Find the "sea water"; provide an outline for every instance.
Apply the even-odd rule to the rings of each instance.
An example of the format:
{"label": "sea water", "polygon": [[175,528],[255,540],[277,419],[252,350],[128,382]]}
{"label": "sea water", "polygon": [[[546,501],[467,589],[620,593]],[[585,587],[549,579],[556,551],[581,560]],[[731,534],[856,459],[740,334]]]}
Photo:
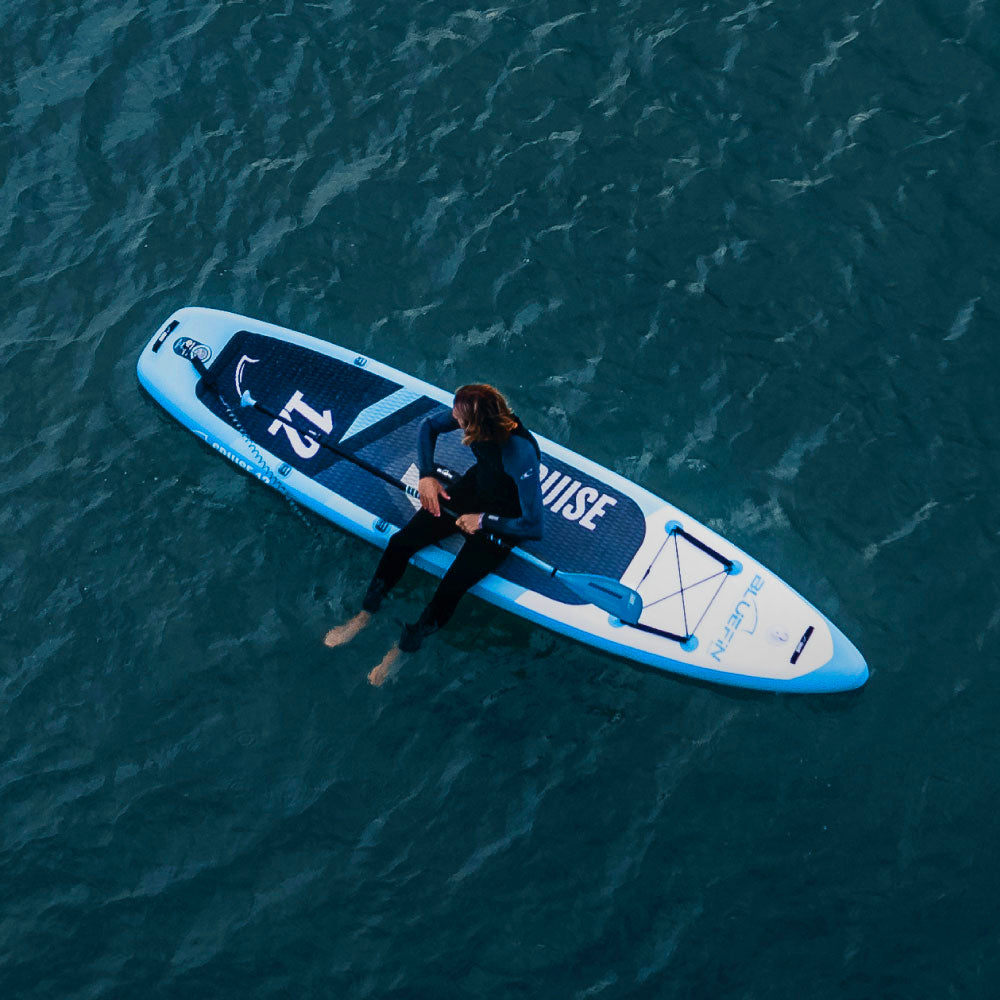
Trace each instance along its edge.
{"label": "sea water", "polygon": [[[0,621],[0,995],[6,998],[287,997],[386,998],[989,998],[997,995],[998,551],[999,18],[994,4],[972,2],[524,2],[486,6],[286,0],[274,4],[7,0],[0,11],[0,265],[3,269]],[[377,553],[329,525],[296,519],[280,497],[203,446],[141,392],[134,371],[141,345],[183,304],[230,309],[320,336],[447,387],[484,379],[502,387],[527,425],[661,494],[756,556],[831,617],[860,648],[873,670],[866,688],[845,696],[781,697],[686,682],[548,634],[475,599],[381,690],[365,679],[433,586],[415,570],[373,625],[346,649],[326,650],[322,635],[356,609]]]}

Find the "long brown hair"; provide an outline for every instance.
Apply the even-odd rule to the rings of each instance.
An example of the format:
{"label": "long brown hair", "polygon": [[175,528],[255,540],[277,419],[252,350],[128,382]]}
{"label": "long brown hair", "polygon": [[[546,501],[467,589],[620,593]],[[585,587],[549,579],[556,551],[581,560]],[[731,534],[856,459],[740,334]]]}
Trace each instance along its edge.
{"label": "long brown hair", "polygon": [[463,443],[468,445],[474,442],[494,441],[503,446],[518,424],[504,396],[492,385],[475,383],[462,386],[455,392],[454,407],[465,425]]}

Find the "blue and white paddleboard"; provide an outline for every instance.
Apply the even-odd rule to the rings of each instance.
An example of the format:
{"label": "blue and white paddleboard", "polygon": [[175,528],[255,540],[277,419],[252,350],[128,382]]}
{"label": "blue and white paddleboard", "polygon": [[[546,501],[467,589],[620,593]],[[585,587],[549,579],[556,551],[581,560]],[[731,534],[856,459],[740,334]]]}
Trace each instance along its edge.
{"label": "blue and white paddleboard", "polygon": [[[634,483],[536,434],[542,450],[542,484],[545,512],[544,539],[522,547],[545,563],[571,573],[600,574],[635,590],[642,598],[642,613],[632,625],[591,604],[552,575],[513,554],[472,592],[535,623],[622,657],[698,679],[750,688],[803,692],[843,691],[861,686],[869,672],[859,652],[831,622],[762,565],[688,515]],[[215,450],[261,480],[342,527],[381,547],[412,515],[419,502],[319,441],[334,441],[336,449],[406,485],[417,485],[416,446],[418,426],[428,414],[452,405],[453,393],[321,340],[246,317],[204,308],[183,308],[170,317],[145,346],[138,363],[138,378],[153,398]],[[433,574],[444,575],[461,540],[457,537],[422,551],[413,561]],[[472,456],[455,433],[439,437],[435,460],[461,474]]]}

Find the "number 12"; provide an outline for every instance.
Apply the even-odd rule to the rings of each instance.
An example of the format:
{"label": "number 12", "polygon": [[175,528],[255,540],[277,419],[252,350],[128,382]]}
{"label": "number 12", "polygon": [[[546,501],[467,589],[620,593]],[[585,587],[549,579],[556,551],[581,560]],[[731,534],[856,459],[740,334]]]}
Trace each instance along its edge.
{"label": "number 12", "polygon": [[281,411],[280,418],[273,421],[267,431],[272,435],[276,435],[280,429],[285,432],[294,451],[302,458],[309,459],[315,456],[319,449],[319,442],[312,439],[305,439],[291,424],[291,414],[296,411],[327,435],[333,430],[333,418],[330,410],[324,410],[322,414],[305,403],[301,391],[296,390]]}

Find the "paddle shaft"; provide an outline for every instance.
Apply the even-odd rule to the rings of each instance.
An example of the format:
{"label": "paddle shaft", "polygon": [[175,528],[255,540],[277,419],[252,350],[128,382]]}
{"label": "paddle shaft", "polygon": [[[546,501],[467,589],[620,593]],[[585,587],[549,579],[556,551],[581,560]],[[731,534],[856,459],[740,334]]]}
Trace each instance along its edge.
{"label": "paddle shaft", "polygon": [[[410,496],[419,499],[419,491],[358,456],[345,451],[329,441],[327,435],[305,428],[295,427],[290,420],[271,410],[250,396],[247,402],[241,401],[241,405],[249,405],[263,414],[294,428],[299,433],[309,436],[318,444],[344,459],[349,461],[393,486],[402,490]],[[559,569],[545,562],[532,554],[513,547],[511,552],[541,570],[553,576],[559,573]],[[442,510],[450,516],[457,517],[455,513],[442,504]],[[493,536],[489,536],[502,544],[508,544]]]}
{"label": "paddle shaft", "polygon": [[[568,573],[547,563],[530,553],[512,546],[509,552],[551,576],[560,580],[589,602],[613,614],[623,615],[623,597],[632,610],[628,617],[637,616],[642,607],[641,595],[611,578],[597,575]],[[307,435],[319,445],[415,498],[419,499],[419,491],[358,456],[345,451],[329,441],[326,435],[306,428],[295,427],[290,420],[262,405],[246,391],[241,398],[241,406],[250,406],[269,417],[295,429],[298,433]],[[499,544],[509,546],[504,540],[490,534],[491,539]],[[455,513],[446,507],[441,507],[449,516],[456,517]],[[602,601],[601,594],[607,595]]]}
{"label": "paddle shaft", "polygon": [[[390,484],[402,490],[409,496],[419,499],[419,491],[358,456],[344,451],[329,441],[326,435],[307,428],[293,427],[297,432],[308,436],[321,446]],[[557,574],[559,570],[527,552],[512,548],[514,554],[553,576]],[[263,414],[290,426],[295,426],[280,414],[275,413],[255,400],[241,405],[250,405]],[[440,508],[451,517],[459,517],[455,512],[443,505]],[[491,535],[492,539],[500,544],[510,545],[501,539]]]}

